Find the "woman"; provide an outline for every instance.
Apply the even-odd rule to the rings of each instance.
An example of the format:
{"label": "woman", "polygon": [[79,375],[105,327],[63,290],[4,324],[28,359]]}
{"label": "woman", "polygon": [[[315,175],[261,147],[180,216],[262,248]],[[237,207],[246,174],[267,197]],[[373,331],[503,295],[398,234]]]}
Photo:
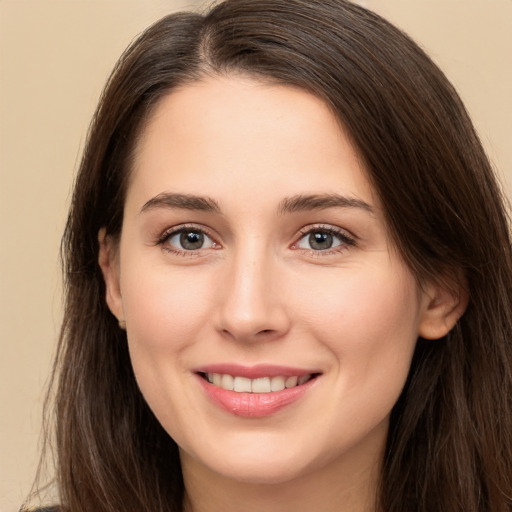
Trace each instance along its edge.
{"label": "woman", "polygon": [[67,282],[66,309],[57,361],[56,442],[59,492],[63,510],[127,511],[298,510],[506,512],[512,510],[511,244],[499,189],[465,109],[446,78],[411,40],[378,16],[342,0],[226,0],[207,13],[170,15],[147,30],[124,54],[109,81],[93,122],[77,180],[63,246]]}

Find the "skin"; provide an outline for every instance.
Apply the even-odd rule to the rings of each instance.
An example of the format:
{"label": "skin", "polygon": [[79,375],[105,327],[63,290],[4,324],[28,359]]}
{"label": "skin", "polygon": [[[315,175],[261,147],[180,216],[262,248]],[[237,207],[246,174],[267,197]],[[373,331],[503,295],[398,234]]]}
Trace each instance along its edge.
{"label": "skin", "polygon": [[[438,338],[447,333],[463,311],[464,301],[439,285],[419,285],[391,242],[380,203],[369,182],[357,154],[336,119],[321,100],[297,88],[266,84],[243,76],[211,77],[175,90],[164,99],[148,121],[139,142],[125,206],[122,236],[118,247],[100,230],[100,262],[107,285],[107,304],[118,319],[125,320],[132,363],[140,389],[160,422],[180,447],[186,492],[185,509],[196,511],[371,511],[391,412],[405,382],[417,337]],[[321,373],[302,399],[264,418],[241,418],[214,405],[204,392],[193,369],[209,363],[271,364],[313,369]],[[283,200],[311,194],[322,196],[336,194],[350,201],[346,205],[283,211]],[[206,196],[215,202],[219,212],[168,206],[157,199],[164,193]],[[182,248],[176,231],[185,226],[207,233],[203,247],[193,251]],[[320,250],[310,245],[309,231],[323,234],[335,229],[332,248]]]}

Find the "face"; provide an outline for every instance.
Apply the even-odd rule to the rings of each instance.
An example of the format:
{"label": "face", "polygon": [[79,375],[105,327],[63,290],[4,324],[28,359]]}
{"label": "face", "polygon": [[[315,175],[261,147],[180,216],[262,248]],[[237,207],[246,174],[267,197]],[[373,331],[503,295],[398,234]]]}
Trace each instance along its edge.
{"label": "face", "polygon": [[107,283],[107,300],[115,316],[126,321],[128,342],[134,371],[143,395],[161,424],[180,446],[183,465],[248,482],[283,482],[330,468],[371,466],[380,459],[387,432],[389,414],[404,385],[418,334],[423,336],[434,300],[422,290],[392,245],[379,201],[368,180],[357,153],[325,104],[314,96],[292,87],[265,84],[248,78],[207,78],[169,93],[150,118],[140,140],[126,200],[122,236],[114,256],[104,240],[102,266]]}

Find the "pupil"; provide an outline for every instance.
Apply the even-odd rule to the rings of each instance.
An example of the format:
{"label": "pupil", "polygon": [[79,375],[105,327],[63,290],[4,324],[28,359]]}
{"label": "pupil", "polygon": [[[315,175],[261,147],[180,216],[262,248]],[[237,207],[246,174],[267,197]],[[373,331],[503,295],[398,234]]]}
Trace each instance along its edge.
{"label": "pupil", "polygon": [[203,233],[195,231],[188,231],[186,232],[182,232],[180,236],[180,241],[181,245],[184,249],[191,250],[200,249],[204,242],[204,237]]}
{"label": "pupil", "polygon": [[331,248],[333,243],[333,238],[331,234],[324,232],[315,232],[310,234],[309,238],[309,242],[311,247],[316,250],[323,250]]}

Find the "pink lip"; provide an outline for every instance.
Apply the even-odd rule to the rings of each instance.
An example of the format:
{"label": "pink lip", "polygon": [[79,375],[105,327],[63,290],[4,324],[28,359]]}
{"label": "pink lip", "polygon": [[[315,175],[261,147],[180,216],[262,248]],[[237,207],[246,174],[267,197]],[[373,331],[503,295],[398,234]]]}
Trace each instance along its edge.
{"label": "pink lip", "polygon": [[269,416],[299,400],[315,385],[317,378],[312,379],[304,384],[279,391],[266,393],[252,393],[229,391],[208,382],[201,374],[210,373],[229,374],[235,376],[240,376],[253,379],[263,377],[286,376],[298,376],[319,373],[295,368],[261,365],[250,367],[242,367],[238,365],[220,364],[222,365],[209,365],[196,370],[196,375],[199,383],[210,400],[220,408],[236,416],[251,418],[259,418]]}

